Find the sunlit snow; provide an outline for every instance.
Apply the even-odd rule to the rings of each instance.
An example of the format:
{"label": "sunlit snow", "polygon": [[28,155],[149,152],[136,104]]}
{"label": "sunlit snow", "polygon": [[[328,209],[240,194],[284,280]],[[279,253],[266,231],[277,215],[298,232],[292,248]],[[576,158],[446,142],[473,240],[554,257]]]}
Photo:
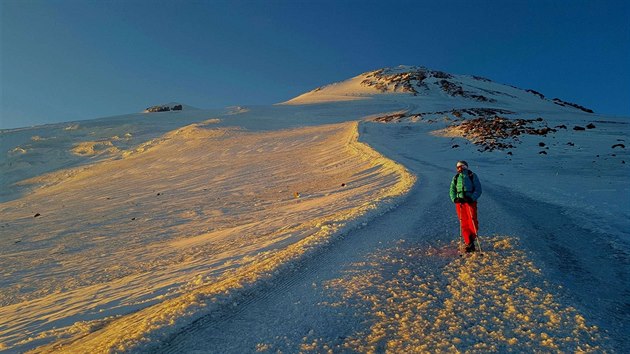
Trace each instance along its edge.
{"label": "sunlit snow", "polygon": [[[2,131],[0,229],[0,349],[9,352],[195,352],[294,352],[579,351],[594,352],[627,350],[630,223],[629,119],[602,116],[519,89],[476,77],[449,74],[416,67],[399,67],[365,74],[315,90],[277,106],[231,107],[223,111],[190,110],[147,113]],[[485,187],[479,206],[483,253],[460,258],[457,251],[457,221],[447,193],[456,160],[466,159]],[[477,117],[478,111],[511,119],[538,119],[549,127],[566,126],[544,135],[524,134],[510,141],[512,148],[483,151],[478,135],[461,130],[460,122]]]}

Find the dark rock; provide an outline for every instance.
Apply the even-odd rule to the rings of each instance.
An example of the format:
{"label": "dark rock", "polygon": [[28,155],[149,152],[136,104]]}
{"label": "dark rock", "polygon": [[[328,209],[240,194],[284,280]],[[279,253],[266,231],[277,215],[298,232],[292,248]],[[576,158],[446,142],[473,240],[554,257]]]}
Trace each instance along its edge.
{"label": "dark rock", "polygon": [[166,106],[153,106],[145,109],[145,112],[150,113],[163,112],[170,111],[171,109],[170,107]]}
{"label": "dark rock", "polygon": [[34,216],[34,218],[41,216],[41,214],[40,213],[36,213]]}
{"label": "dark rock", "polygon": [[436,78],[445,79],[449,79],[453,77],[453,76],[447,73],[439,71],[433,71],[432,73],[431,71],[431,76],[435,77]]}
{"label": "dark rock", "polygon": [[459,146],[460,145],[456,144],[451,147],[453,148],[458,148]]}
{"label": "dark rock", "polygon": [[566,107],[566,106],[563,102],[563,101],[557,98],[554,98],[553,101],[554,103],[564,107]]}
{"label": "dark rock", "polygon": [[447,80],[441,80],[440,79],[439,84],[443,91],[447,93],[452,96],[464,96],[464,91],[462,87]]}
{"label": "dark rock", "polygon": [[480,102],[495,102],[495,100],[494,99],[490,99],[482,95],[476,95],[468,94],[463,97],[465,97],[474,99]]}
{"label": "dark rock", "polygon": [[343,183],[342,182],[341,187],[345,187],[346,185],[347,184]]}
{"label": "dark rock", "polygon": [[470,116],[482,116],[487,117],[501,114],[508,115],[515,114],[515,112],[503,109],[493,108],[470,108],[466,109],[454,109],[449,111],[427,112],[423,114],[438,115],[444,115],[451,114],[458,118],[462,118],[464,113]]}
{"label": "dark rock", "polygon": [[473,99],[480,102],[495,102],[495,99],[490,99],[482,95],[477,95],[464,91],[463,87],[460,86],[447,80],[443,79],[438,82],[438,84],[442,90],[451,96],[455,97],[460,95],[461,97]]}
{"label": "dark rock", "polygon": [[[546,136],[547,134],[557,132],[557,130],[552,128],[547,127],[542,118],[529,120],[521,119],[514,120],[496,115],[493,117],[482,117],[466,120],[459,124],[460,129],[465,133],[465,136],[470,136],[473,143],[484,146],[480,151],[492,151],[496,149],[501,150],[509,149],[515,146],[504,140],[511,139],[518,142],[518,136],[525,134]],[[539,128],[533,125],[544,126]]]}
{"label": "dark rock", "polygon": [[[415,68],[407,72],[394,72],[390,69],[380,69],[367,74],[366,79],[361,82],[362,85],[369,87],[373,87],[382,92],[390,91],[399,92],[406,92],[414,95],[418,95],[418,89],[426,89],[426,85],[423,81],[432,73],[428,69],[419,67],[421,68]],[[393,90],[389,88],[393,86]]]}
{"label": "dark rock", "polygon": [[490,82],[492,81],[488,79],[483,77],[477,76],[473,76],[472,75],[473,79],[480,81],[486,82]]}
{"label": "dark rock", "polygon": [[544,147],[546,144],[543,142],[539,142],[539,144],[537,144],[541,147]]}
{"label": "dark rock", "polygon": [[178,110],[176,111],[181,111],[183,108],[184,107],[180,104],[178,105],[176,105],[172,107],[172,110],[174,111]]}
{"label": "dark rock", "polygon": [[566,125],[559,125],[554,128],[563,129],[567,129]]}
{"label": "dark rock", "polygon": [[547,152],[545,151],[540,151],[539,154],[542,154],[547,155]]}
{"label": "dark rock", "polygon": [[593,123],[589,123],[586,127],[588,129],[594,129],[596,127]]}
{"label": "dark rock", "polygon": [[569,106],[580,110],[589,113],[594,113],[593,110],[587,108],[579,105],[561,100],[557,98],[552,99],[553,103],[554,103],[564,107]]}
{"label": "dark rock", "polygon": [[625,145],[620,143],[618,144],[617,144],[612,145],[612,147],[613,149],[617,147],[624,148],[625,148]]}
{"label": "dark rock", "polygon": [[537,96],[542,99],[546,98],[545,97],[544,95],[536,91],[531,89],[528,89],[525,91],[533,94]]}
{"label": "dark rock", "polygon": [[405,117],[405,113],[396,113],[398,114],[394,114],[377,117],[373,119],[373,121],[385,123],[394,122],[399,122]]}
{"label": "dark rock", "polygon": [[582,131],[587,130],[583,127],[579,126],[574,126],[573,130],[580,131]]}
{"label": "dark rock", "polygon": [[571,146],[575,146],[575,144],[571,142],[568,142],[567,145]]}

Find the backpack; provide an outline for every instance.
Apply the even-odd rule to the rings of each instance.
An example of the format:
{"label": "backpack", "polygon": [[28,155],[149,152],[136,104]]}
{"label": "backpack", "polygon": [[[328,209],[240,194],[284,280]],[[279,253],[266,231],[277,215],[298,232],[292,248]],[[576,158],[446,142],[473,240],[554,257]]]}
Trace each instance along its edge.
{"label": "backpack", "polygon": [[[466,169],[467,173],[472,185],[472,190],[468,191],[471,194],[475,192],[475,186],[474,182],[473,175],[472,171]],[[459,173],[454,176],[453,181],[454,182],[456,195],[460,193],[459,192],[457,189],[457,178],[459,174]],[[464,192],[466,191],[461,191]]]}

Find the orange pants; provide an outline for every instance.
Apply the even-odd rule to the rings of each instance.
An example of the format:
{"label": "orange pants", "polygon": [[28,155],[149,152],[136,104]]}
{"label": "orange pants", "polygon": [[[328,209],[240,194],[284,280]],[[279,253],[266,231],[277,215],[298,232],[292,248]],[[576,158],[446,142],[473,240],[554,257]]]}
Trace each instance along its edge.
{"label": "orange pants", "polygon": [[461,234],[466,244],[471,244],[475,239],[477,235],[478,228],[477,209],[477,202],[469,203],[457,203],[455,204],[458,216],[460,222]]}

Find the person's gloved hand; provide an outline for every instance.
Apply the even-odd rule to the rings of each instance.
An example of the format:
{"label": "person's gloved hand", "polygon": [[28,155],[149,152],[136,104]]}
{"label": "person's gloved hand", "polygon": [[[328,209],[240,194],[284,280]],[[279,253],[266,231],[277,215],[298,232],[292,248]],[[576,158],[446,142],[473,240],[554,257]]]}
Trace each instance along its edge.
{"label": "person's gloved hand", "polygon": [[454,203],[463,203],[464,201],[464,199],[460,198],[455,198]]}
{"label": "person's gloved hand", "polygon": [[467,196],[464,199],[465,202],[468,203],[473,203],[474,201],[471,197]]}

